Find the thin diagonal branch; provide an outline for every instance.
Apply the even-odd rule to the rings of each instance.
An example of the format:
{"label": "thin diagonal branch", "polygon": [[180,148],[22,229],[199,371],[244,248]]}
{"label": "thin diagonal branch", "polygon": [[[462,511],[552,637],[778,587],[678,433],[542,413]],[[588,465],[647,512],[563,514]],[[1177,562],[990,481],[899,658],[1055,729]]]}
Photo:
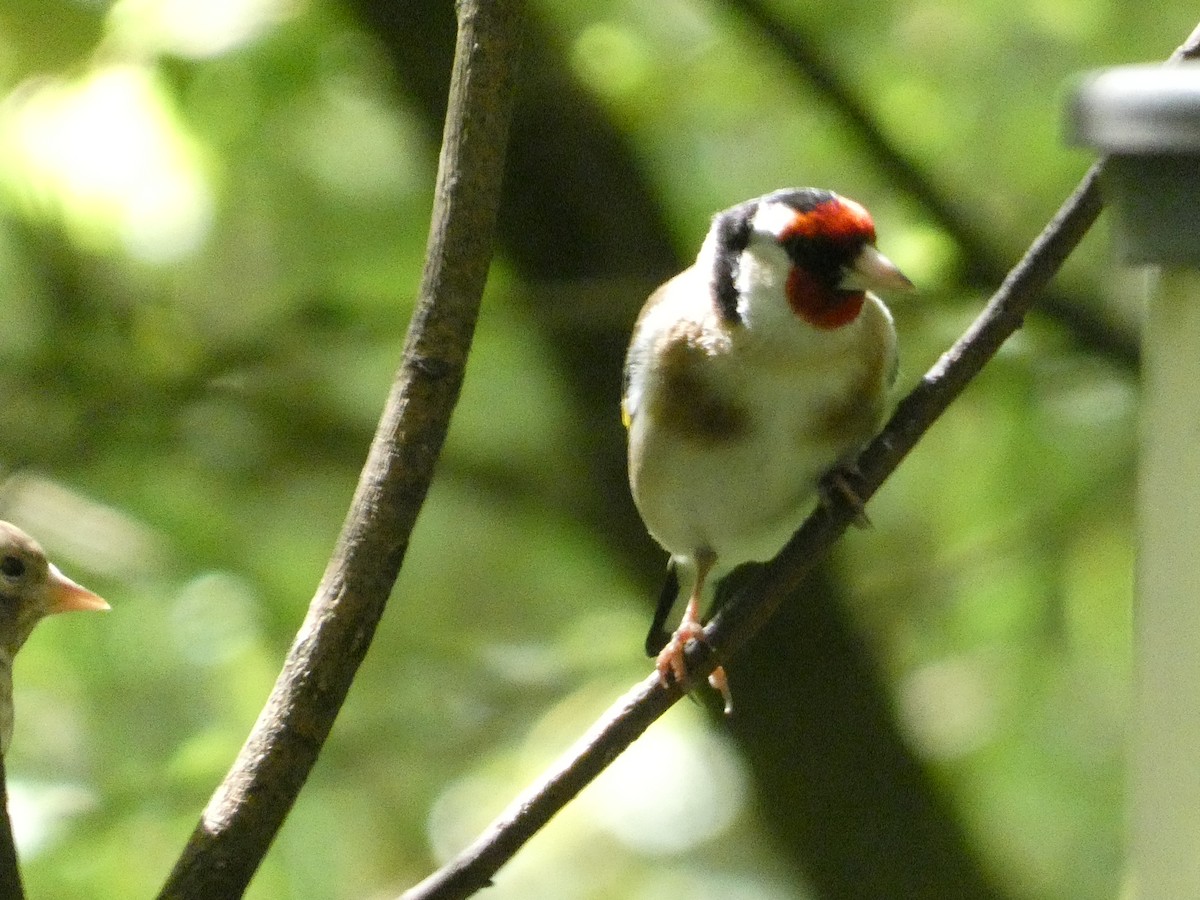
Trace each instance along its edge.
{"label": "thin diagonal branch", "polygon": [[421,288],[399,370],[376,433],[336,549],[270,697],[231,771],[216,791],[161,893],[161,898],[231,898],[241,896],[305,782],[368,647],[404,557],[419,510],[422,506],[459,392],[490,261],[513,97],[522,0],[459,0],[459,32],[431,228]]}
{"label": "thin diagonal branch", "polygon": [[[978,318],[903,400],[880,434],[865,449],[857,462],[863,476],[856,487],[864,501],[872,495],[931,426],[1022,323],[1048,283],[1097,218],[1103,206],[1099,186],[1104,163],[1097,162],[1008,275]],[[663,688],[654,672],[620,699],[551,769],[512,802],[479,838],[436,872],[403,894],[401,900],[454,900],[467,897],[489,884],[493,876],[527,841],[683,695],[677,684]],[[732,655],[768,621],[785,597],[795,590],[859,513],[847,499],[834,496],[830,503],[819,506],[775,559],[752,575],[705,628],[705,640],[687,645],[688,674],[697,682]],[[1170,59],[1174,62],[1200,54],[1200,25]]]}

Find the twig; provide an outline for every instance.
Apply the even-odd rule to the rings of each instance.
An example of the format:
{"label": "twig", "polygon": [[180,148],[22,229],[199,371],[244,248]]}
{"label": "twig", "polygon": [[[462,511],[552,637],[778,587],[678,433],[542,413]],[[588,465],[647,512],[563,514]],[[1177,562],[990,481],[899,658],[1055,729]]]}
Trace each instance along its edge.
{"label": "twig", "polygon": [[0,900],[24,900],[24,893],[15,843],[8,808],[7,780],[3,758],[0,756]]}
{"label": "twig", "polygon": [[512,802],[474,842],[443,867],[403,894],[400,900],[454,900],[468,897],[491,883],[491,878],[532,836],[632,743],[682,695],[678,688],[662,689],[655,673],[634,687],[612,706],[574,746],[545,774]]}
{"label": "twig", "polygon": [[490,260],[513,94],[522,0],[461,0],[458,7],[459,32],[425,270],[403,357],[335,551],[269,699],[229,774],[218,788],[159,896],[163,898],[234,898],[242,894],[306,780],[367,649],[402,562],[416,518],[425,496],[459,391]]}
{"label": "twig", "polygon": [[[865,449],[857,462],[862,476],[856,487],[863,501],[871,496],[930,427],[1020,325],[1042,291],[1097,218],[1103,206],[1099,184],[1104,162],[1095,163],[998,289],[978,318],[903,400],[880,434]],[[623,696],[551,769],[512,802],[480,837],[437,871],[403,894],[400,900],[458,900],[490,884],[491,878],[529,839],[683,695],[678,686],[662,687],[653,673]],[[749,578],[706,627],[704,642],[691,641],[686,652],[689,675],[697,682],[737,652],[770,618],[786,596],[793,592],[860,512],[846,498],[837,497],[818,507],[777,557]],[[1200,50],[1200,25],[1170,59],[1194,58]]]}

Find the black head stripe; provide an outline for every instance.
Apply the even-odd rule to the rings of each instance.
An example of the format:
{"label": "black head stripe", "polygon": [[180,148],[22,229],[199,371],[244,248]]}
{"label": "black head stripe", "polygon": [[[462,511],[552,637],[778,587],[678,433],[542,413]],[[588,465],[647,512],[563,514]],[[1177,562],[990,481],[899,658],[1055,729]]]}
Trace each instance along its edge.
{"label": "black head stripe", "polygon": [[835,290],[844,277],[846,267],[851,264],[862,248],[864,240],[856,240],[849,242],[810,238],[789,240],[784,243],[784,248],[793,264],[808,273],[817,283],[830,290]]}
{"label": "black head stripe", "polygon": [[757,200],[733,207],[718,214],[715,218],[713,227],[716,231],[716,248],[711,281],[714,301],[721,319],[731,324],[740,324],[740,316],[737,310],[738,296],[736,281],[738,262],[741,254],[749,244],[751,233],[751,221],[757,208]]}
{"label": "black head stripe", "polygon": [[833,192],[822,189],[808,187],[804,188],[790,188],[777,190],[760,198],[759,202],[765,203],[770,202],[781,203],[791,207],[800,213],[809,212],[823,204],[833,200],[837,197]]}

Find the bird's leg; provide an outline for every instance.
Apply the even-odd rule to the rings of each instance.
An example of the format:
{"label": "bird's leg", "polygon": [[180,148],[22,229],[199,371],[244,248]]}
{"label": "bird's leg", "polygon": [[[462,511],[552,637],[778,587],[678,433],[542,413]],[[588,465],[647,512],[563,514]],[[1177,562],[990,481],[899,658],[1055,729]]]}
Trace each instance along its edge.
{"label": "bird's leg", "polygon": [[824,475],[818,484],[818,492],[821,505],[828,507],[834,502],[835,496],[839,496],[848,502],[855,512],[853,523],[856,527],[864,529],[873,526],[865,510],[865,503],[852,482],[862,479],[862,473],[854,461],[837,464]]}
{"label": "bird's leg", "polygon": [[681,684],[685,682],[687,677],[684,649],[689,640],[696,639],[703,640],[703,626],[699,616],[699,594],[702,584],[702,578],[698,578],[696,587],[689,597],[681,621],[664,648],[659,653],[656,660],[656,668],[662,685],[667,687],[673,675],[675,681]]}
{"label": "bird's leg", "polygon": [[[657,656],[656,666],[661,684],[666,687],[670,682],[672,676],[679,685],[687,685],[687,672],[684,650],[690,639],[704,640],[700,608],[702,593],[707,577],[716,560],[716,555],[709,551],[696,554],[697,573],[694,586],[688,600],[680,623],[667,644]],[[718,665],[708,677],[709,684],[722,695],[726,714],[732,712],[732,699],[724,669]]]}

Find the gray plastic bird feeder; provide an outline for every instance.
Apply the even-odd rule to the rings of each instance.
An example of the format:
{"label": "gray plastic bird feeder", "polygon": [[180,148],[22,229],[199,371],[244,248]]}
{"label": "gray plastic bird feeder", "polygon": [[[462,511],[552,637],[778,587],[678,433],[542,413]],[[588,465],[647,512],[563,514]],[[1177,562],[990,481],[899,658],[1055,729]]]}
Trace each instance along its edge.
{"label": "gray plastic bird feeder", "polygon": [[1115,68],[1089,77],[1076,90],[1070,112],[1071,137],[1108,155],[1102,184],[1115,218],[1116,247],[1121,262],[1159,266],[1149,293],[1143,336],[1142,454],[1139,469],[1139,541],[1134,624],[1136,679],[1130,777],[1132,861],[1139,900],[1200,897],[1200,64]]}

